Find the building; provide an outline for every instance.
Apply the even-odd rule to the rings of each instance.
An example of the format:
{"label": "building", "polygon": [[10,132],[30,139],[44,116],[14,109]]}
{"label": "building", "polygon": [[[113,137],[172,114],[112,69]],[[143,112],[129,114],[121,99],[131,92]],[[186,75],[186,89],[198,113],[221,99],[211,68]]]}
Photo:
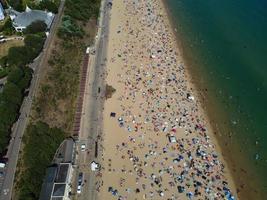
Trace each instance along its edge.
{"label": "building", "polygon": [[52,165],[46,169],[46,176],[43,183],[40,195],[39,200],[70,200],[71,185],[71,181],[73,172],[73,168],[72,165],[74,158],[74,140],[72,139],[67,139],[61,144],[56,153]]}
{"label": "building", "polygon": [[5,19],[4,10],[0,1],[0,21],[4,20]]}
{"label": "building", "polygon": [[49,30],[51,26],[55,15],[51,12],[48,12],[40,10],[32,10],[29,8],[27,6],[25,12],[20,12],[16,11],[11,8],[6,11],[9,13],[9,14],[13,24],[13,26],[17,32],[21,32],[29,25],[33,22],[38,20],[46,22],[47,28]]}
{"label": "building", "polygon": [[70,200],[69,194],[71,191],[71,183],[72,173],[73,169],[71,163],[60,163],[59,165],[55,165],[48,168],[47,168],[46,172],[46,176],[43,184],[42,187],[39,200]]}

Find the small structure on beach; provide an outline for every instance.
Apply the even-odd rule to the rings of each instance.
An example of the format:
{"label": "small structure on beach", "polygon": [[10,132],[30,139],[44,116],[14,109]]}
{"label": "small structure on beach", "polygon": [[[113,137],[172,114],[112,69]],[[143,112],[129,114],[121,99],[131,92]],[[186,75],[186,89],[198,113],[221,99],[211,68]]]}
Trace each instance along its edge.
{"label": "small structure on beach", "polygon": [[174,143],[178,142],[177,141],[175,136],[170,136],[172,135],[168,136],[169,142]]}
{"label": "small structure on beach", "polygon": [[91,164],[91,170],[94,171],[98,171],[100,169],[100,165],[94,161],[92,161]]}

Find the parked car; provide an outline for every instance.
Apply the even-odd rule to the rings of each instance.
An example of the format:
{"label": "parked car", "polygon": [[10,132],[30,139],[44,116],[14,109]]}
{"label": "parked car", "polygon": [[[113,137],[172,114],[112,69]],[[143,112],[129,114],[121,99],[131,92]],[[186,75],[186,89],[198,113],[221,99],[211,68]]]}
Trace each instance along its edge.
{"label": "parked car", "polygon": [[85,144],[81,144],[81,149],[82,153],[84,150],[85,152],[86,146]]}

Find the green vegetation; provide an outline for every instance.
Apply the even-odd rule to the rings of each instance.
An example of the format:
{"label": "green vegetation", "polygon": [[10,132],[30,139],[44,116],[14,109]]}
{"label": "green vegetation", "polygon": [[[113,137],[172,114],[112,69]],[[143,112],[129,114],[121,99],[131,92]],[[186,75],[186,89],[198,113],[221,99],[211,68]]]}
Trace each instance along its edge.
{"label": "green vegetation", "polygon": [[44,41],[46,37],[44,33],[38,33],[36,34],[26,34],[24,41],[24,46],[16,46],[10,47],[8,51],[8,55],[1,58],[0,62],[2,67],[0,71],[0,77],[3,76],[8,75],[7,82],[4,86],[3,91],[0,95],[0,153],[4,152],[4,151],[8,144],[10,137],[11,128],[13,124],[16,120],[18,116],[20,106],[22,102],[25,89],[28,88],[32,77],[32,70],[26,65],[33,61],[39,54],[42,49]]}
{"label": "green vegetation", "polygon": [[25,65],[33,61],[33,59],[37,57],[41,51],[46,37],[44,33],[41,33],[37,34],[32,34],[26,35],[25,39],[24,40],[25,45],[20,47],[12,47],[10,48],[7,56],[8,64],[12,66],[18,66]]}
{"label": "green vegetation", "polygon": [[8,72],[7,68],[5,67],[6,68],[1,68],[0,66],[0,79],[6,76],[7,76]]}
{"label": "green vegetation", "polygon": [[40,2],[37,8],[37,9],[42,10],[47,10],[52,12],[53,13],[57,13],[58,11],[59,6],[60,4],[60,0],[53,0],[55,1],[47,0],[44,0],[40,1]]}
{"label": "green vegetation", "polygon": [[[91,44],[95,35],[96,19],[92,19],[97,15],[100,4],[100,0],[67,0],[61,26],[58,28],[57,37],[53,44],[53,49],[49,50],[49,59],[46,65],[45,71],[43,74],[37,95],[34,101],[33,109],[31,115],[31,123],[28,127],[23,139],[24,143],[24,147],[21,159],[19,170],[16,175],[16,190],[18,195],[17,199],[22,200],[33,200],[38,199],[45,172],[45,168],[49,165],[56,150],[63,138],[69,136],[72,128],[76,102],[79,90],[79,80],[80,70],[86,46]],[[82,18],[75,14],[70,14],[71,10],[82,13]],[[16,73],[13,77],[14,83],[16,79]]]}
{"label": "green vegetation", "polygon": [[7,19],[6,18],[4,22],[0,27],[0,32],[1,32],[5,35],[11,35],[15,33],[15,30],[13,26],[12,27],[12,22],[9,16]]}
{"label": "green vegetation", "polygon": [[[82,46],[81,42],[77,41],[75,43],[67,42],[61,43],[59,47],[61,51],[55,51],[50,57],[49,64],[52,68],[52,70],[48,72],[45,82],[41,86],[35,107],[35,117],[39,120],[45,121],[51,125],[59,127],[66,131],[66,132],[70,130],[72,126],[72,115],[74,112],[74,107],[76,98],[78,91],[79,77],[80,67],[82,59],[83,53],[81,46]],[[79,42],[80,45],[76,44]]]}
{"label": "green vegetation", "polygon": [[8,0],[9,5],[15,9],[15,10],[20,11],[20,12],[25,11],[26,5],[30,7],[32,9],[46,10],[50,11],[54,13],[56,13],[58,12],[58,8],[60,3],[60,0],[44,0],[40,1],[32,0]]}
{"label": "green vegetation", "polygon": [[11,39],[13,40],[9,40],[2,43],[0,43],[0,64],[2,67],[6,66],[7,62],[7,58],[8,52],[11,47],[15,47],[22,46],[24,45],[24,41],[19,39]]}
{"label": "green vegetation", "polygon": [[99,14],[100,0],[66,0],[65,16],[66,15],[67,15],[74,19],[74,20],[87,21],[91,18],[97,18]]}
{"label": "green vegetation", "polygon": [[64,39],[72,37],[83,37],[85,32],[84,33],[83,27],[81,22],[88,22],[89,19],[93,18],[97,18],[98,14],[99,14],[100,0],[66,0],[64,15],[63,19],[62,20],[62,24],[58,31],[58,35],[59,37]]}
{"label": "green vegetation", "polygon": [[15,9],[15,10],[20,11],[21,11],[21,12],[25,10],[25,5],[23,1],[24,0],[8,0],[9,5]]}
{"label": "green vegetation", "polygon": [[35,124],[30,124],[27,128],[27,134],[23,139],[25,144],[23,156],[22,155],[24,170],[20,173],[24,173],[19,182],[18,185],[20,189],[19,192],[19,200],[38,200],[42,182],[42,178],[45,174],[46,167],[50,165],[52,161],[54,155],[61,142],[64,140],[65,134],[64,132],[57,128],[51,128],[46,124],[42,122],[38,122]]}
{"label": "green vegetation", "polygon": [[0,152],[4,151],[9,141],[10,134],[10,130],[15,120],[16,120],[19,108],[22,101],[24,91],[29,85],[31,78],[32,74],[32,70],[29,68],[24,68],[26,67],[22,68],[15,68],[10,72],[10,76],[8,77],[7,82],[5,85],[2,93],[0,93]]}
{"label": "green vegetation", "polygon": [[45,22],[40,20],[38,20],[33,22],[28,26],[27,26],[24,32],[26,34],[33,34],[43,32],[45,32],[47,28],[47,26]]}
{"label": "green vegetation", "polygon": [[77,24],[70,16],[66,15],[62,17],[62,24],[58,31],[58,35],[60,38],[64,38],[66,39],[70,37],[83,37],[84,33],[83,29],[79,26]]}

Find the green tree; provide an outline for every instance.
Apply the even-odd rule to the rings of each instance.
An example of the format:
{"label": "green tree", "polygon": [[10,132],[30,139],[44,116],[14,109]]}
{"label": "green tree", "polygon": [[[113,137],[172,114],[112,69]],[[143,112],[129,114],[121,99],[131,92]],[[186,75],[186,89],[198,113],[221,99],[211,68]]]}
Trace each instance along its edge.
{"label": "green tree", "polygon": [[11,83],[18,84],[20,82],[23,77],[24,74],[22,69],[19,67],[17,67],[11,71],[8,76],[8,79],[7,77],[8,82],[13,82]]}
{"label": "green tree", "polygon": [[53,13],[57,13],[58,12],[58,8],[60,4],[60,0],[53,0],[55,1],[49,0],[43,0],[41,1],[40,1],[39,5],[39,9],[44,10],[46,9]]}
{"label": "green tree", "polygon": [[35,123],[37,124],[30,124],[27,129],[25,137],[25,144],[23,158],[25,165],[26,169],[20,182],[19,183],[20,190],[19,195],[19,199],[23,200],[27,199],[28,200],[34,200],[39,198],[41,188],[43,179],[45,175],[46,167],[51,164],[54,155],[61,142],[64,140],[65,133],[61,130],[57,128],[50,128],[46,123],[40,122]]}
{"label": "green tree", "polygon": [[12,47],[10,48],[7,56],[8,62],[10,65],[15,66],[23,66],[31,62],[38,56],[42,49],[45,39],[45,34],[41,33],[37,34],[27,34],[24,40],[25,45],[21,47]]}
{"label": "green tree", "polygon": [[45,32],[47,28],[47,26],[45,22],[41,20],[37,20],[33,22],[28,26],[27,26],[24,32],[24,33],[29,34],[33,34],[41,32]]}
{"label": "green tree", "polygon": [[2,97],[4,101],[9,102],[15,105],[15,106],[19,106],[21,102],[22,98],[22,96],[21,91],[19,87],[13,83],[9,83],[8,81],[5,86],[2,93]]}
{"label": "green tree", "polygon": [[31,68],[27,67],[25,67],[24,70],[24,74],[23,78],[19,81],[18,86],[23,90],[29,87],[32,77],[33,70]]}
{"label": "green tree", "polygon": [[20,11],[20,12],[25,11],[25,5],[23,4],[23,0],[9,0],[9,5],[15,9],[15,10]]}
{"label": "green tree", "polygon": [[28,56],[27,55],[27,51],[25,47],[26,46],[21,46],[23,47],[13,47],[9,48],[8,54],[7,56],[8,64],[12,66],[18,66],[25,65],[29,60]]}
{"label": "green tree", "polygon": [[0,31],[1,33],[2,31],[4,35],[11,35],[15,33],[15,30],[12,24],[11,18],[9,16],[8,19],[7,18],[3,26],[1,26]]}

